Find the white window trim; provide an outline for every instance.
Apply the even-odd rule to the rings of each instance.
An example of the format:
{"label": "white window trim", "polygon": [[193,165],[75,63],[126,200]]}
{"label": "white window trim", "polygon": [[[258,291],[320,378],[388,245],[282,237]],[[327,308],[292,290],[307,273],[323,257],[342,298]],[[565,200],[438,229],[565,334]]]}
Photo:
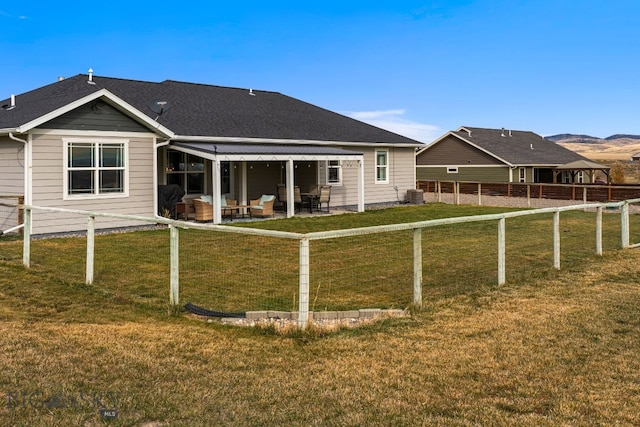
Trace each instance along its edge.
{"label": "white window trim", "polygon": [[[63,138],[63,200],[90,200],[103,199],[124,198],[129,197],[129,140],[117,138],[96,138],[89,137],[85,138]],[[69,194],[68,181],[68,149],[69,145],[74,143],[99,144],[124,144],[124,185],[123,192],[118,193],[90,194]],[[96,183],[98,186],[99,179]]]}
{"label": "white window trim", "polygon": [[[326,163],[326,178],[325,180],[327,185],[331,185],[340,186],[342,185],[342,160],[333,160],[339,162],[337,166],[331,166],[330,163],[332,160],[327,160]],[[338,173],[338,180],[336,181],[330,181],[329,179],[330,173],[328,172],[332,169],[337,169]]]}
{"label": "white window trim", "polygon": [[[389,184],[389,150],[376,149],[374,153],[374,162],[375,160],[374,174],[375,184]],[[385,153],[386,161],[386,165],[382,166],[378,165],[378,153]],[[384,167],[386,171],[385,178],[384,180],[378,180],[378,170],[380,167]]]}
{"label": "white window trim", "polygon": [[459,173],[459,170],[457,166],[448,166],[446,169],[448,174],[455,174]]}
{"label": "white window trim", "polygon": [[520,167],[519,170],[519,182],[521,183],[525,183],[526,181],[526,168],[522,167]]}

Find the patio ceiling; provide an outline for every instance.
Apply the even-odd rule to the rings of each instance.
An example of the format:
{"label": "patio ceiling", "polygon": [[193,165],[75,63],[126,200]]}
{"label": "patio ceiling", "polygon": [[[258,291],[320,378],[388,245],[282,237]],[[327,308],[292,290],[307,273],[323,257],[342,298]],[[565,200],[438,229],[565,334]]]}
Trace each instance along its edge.
{"label": "patio ceiling", "polygon": [[172,141],[169,145],[171,148],[211,160],[228,161],[285,161],[289,160],[300,161],[352,160],[362,160],[364,153],[333,147],[306,145],[283,145],[261,144],[244,144],[236,143],[232,144],[216,143]]}

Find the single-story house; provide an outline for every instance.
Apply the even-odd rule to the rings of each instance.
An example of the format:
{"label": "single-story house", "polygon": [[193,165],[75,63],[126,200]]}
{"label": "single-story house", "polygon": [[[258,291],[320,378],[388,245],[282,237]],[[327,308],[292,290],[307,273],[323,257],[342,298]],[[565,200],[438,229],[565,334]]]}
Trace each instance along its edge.
{"label": "single-story house", "polygon": [[[146,216],[160,215],[158,207],[158,187],[171,184],[179,186],[187,199],[206,194],[217,200],[226,195],[243,205],[264,194],[276,194],[276,184],[286,184],[288,200],[293,200],[293,188],[298,185],[302,192],[315,185],[331,184],[331,207],[348,206],[363,212],[365,205],[396,201],[415,186],[415,153],[422,143],[276,92],[216,86],[167,80],[159,83],[97,76],[90,70],[88,74],[76,75],[10,98],[0,102],[0,195],[24,195],[25,204]],[[44,226],[36,220],[33,233],[79,230],[86,228],[86,219],[69,217]],[[219,205],[213,212],[214,223],[221,223],[222,215]],[[287,216],[295,215],[293,204],[287,204]],[[103,220],[100,227],[121,225]]]}
{"label": "single-story house", "polygon": [[601,171],[604,176],[608,177],[609,167],[598,164],[539,135],[529,131],[478,128],[465,126],[455,131],[448,132],[416,153],[416,172],[417,180],[540,183],[594,183],[596,171]]}

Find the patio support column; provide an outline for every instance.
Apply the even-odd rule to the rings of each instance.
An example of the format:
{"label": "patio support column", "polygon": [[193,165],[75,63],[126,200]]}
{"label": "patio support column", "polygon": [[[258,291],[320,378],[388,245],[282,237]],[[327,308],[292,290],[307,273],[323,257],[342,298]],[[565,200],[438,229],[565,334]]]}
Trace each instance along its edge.
{"label": "patio support column", "polygon": [[295,212],[294,193],[294,163],[293,159],[288,159],[286,163],[286,181],[287,203],[287,218],[293,217]]}
{"label": "patio support column", "polygon": [[241,205],[247,205],[249,204],[247,188],[248,187],[247,178],[247,174],[246,161],[242,161],[240,164],[240,192],[239,197]]}
{"label": "patio support column", "polygon": [[365,212],[364,192],[365,180],[364,163],[363,159],[359,159],[358,162],[359,169],[358,184],[358,203],[357,212]]}
{"label": "patio support column", "polygon": [[221,167],[220,160],[216,157],[212,162],[212,187],[213,209],[213,224],[220,224],[222,221],[221,208],[220,204],[221,196],[221,184],[220,173]]}

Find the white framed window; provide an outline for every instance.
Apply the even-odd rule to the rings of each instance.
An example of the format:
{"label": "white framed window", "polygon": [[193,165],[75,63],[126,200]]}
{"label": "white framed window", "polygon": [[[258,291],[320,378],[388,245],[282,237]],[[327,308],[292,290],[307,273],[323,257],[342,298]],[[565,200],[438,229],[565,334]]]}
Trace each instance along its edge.
{"label": "white framed window", "polygon": [[524,167],[520,167],[522,168],[519,168],[519,182],[522,183],[526,182],[526,170]]}
{"label": "white framed window", "polygon": [[579,171],[576,175],[577,183],[584,183],[584,175],[583,171]]}
{"label": "white framed window", "polygon": [[327,184],[334,185],[342,185],[342,165],[340,160],[328,160],[327,163]]}
{"label": "white framed window", "polygon": [[124,197],[128,195],[128,140],[84,140],[64,140],[64,199],[83,198],[99,198]]}
{"label": "white framed window", "polygon": [[388,150],[376,150],[375,155],[375,164],[376,176],[375,183],[389,183],[388,162]]}
{"label": "white framed window", "polygon": [[457,174],[459,172],[458,167],[447,167],[447,173],[450,174]]}

